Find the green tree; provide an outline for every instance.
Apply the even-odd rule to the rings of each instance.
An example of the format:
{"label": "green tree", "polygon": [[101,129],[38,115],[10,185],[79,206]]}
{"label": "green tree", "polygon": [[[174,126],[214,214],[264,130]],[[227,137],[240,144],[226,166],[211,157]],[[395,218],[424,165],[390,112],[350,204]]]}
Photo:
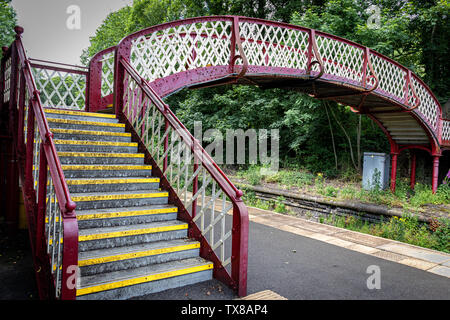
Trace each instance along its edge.
{"label": "green tree", "polygon": [[110,13],[96,31],[95,35],[90,38],[90,45],[87,49],[83,50],[81,57],[81,62],[85,65],[89,64],[89,59],[93,56],[98,52],[102,50],[118,44],[120,40],[128,34],[129,34],[128,29],[126,28],[131,12],[131,6],[125,6],[117,11]]}
{"label": "green tree", "polygon": [[11,0],[2,0],[0,3],[0,43],[1,47],[8,46],[11,44],[14,39],[14,28],[17,22],[15,10],[10,5]]}

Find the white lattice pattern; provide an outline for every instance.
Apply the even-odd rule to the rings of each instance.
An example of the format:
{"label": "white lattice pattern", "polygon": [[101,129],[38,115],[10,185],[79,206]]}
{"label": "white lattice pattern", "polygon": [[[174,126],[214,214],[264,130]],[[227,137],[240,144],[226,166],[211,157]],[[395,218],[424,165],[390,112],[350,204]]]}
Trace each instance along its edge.
{"label": "white lattice pattern", "polygon": [[4,101],[2,102],[6,102],[9,101],[10,94],[10,90],[11,66],[11,58],[8,58],[6,61],[5,65],[5,69],[4,88],[4,92],[3,90],[4,96]]}
{"label": "white lattice pattern", "polygon": [[144,36],[139,37],[133,41],[131,49],[131,64],[147,81],[151,81],[184,71],[209,66],[228,65],[230,54],[231,26],[231,21],[215,21],[209,22],[188,24],[170,28]]}
{"label": "white lattice pattern", "polygon": [[[231,263],[231,229],[225,227],[225,216],[232,208],[231,201],[205,168],[202,161],[198,161],[198,168],[194,164],[194,159],[205,150],[199,148],[195,154],[192,150],[193,142],[185,130],[179,130],[171,126],[165,129],[165,120],[159,108],[151,101],[130,76],[126,74],[124,83],[126,89],[124,95],[124,114],[142,139],[154,159],[186,208],[192,213],[194,207],[199,209],[193,218],[203,235],[209,242],[212,248],[221,261],[224,267]],[[195,193],[194,186],[194,181],[196,181],[198,188]],[[167,168],[164,162],[167,157]],[[167,142],[167,149],[163,147]]]}
{"label": "white lattice pattern", "polygon": [[328,75],[350,80],[354,82],[361,83],[362,81],[362,73],[364,57],[364,53],[363,49],[341,41],[320,35],[316,36],[316,41],[319,53],[324,63],[324,73]]}
{"label": "white lattice pattern", "polygon": [[[418,97],[419,97],[420,103],[419,107],[417,108],[431,127],[435,130],[437,130],[439,118],[439,105],[431,95],[429,91],[414,77],[411,79]],[[412,95],[411,91],[409,94]]]}
{"label": "white lattice pattern", "polygon": [[57,108],[81,110],[85,109],[86,76],[79,74],[34,67],[32,70],[37,89],[40,91],[41,102],[43,106],[51,108]]}
{"label": "white lattice pattern", "polygon": [[249,64],[250,65],[261,66],[280,67],[296,69],[306,71],[307,63],[308,33],[297,29],[284,28],[277,26],[245,22],[240,22],[240,35],[242,39],[242,45]]}
{"label": "white lattice pattern", "polygon": [[107,96],[113,93],[114,87],[114,63],[115,53],[113,50],[112,52],[106,53],[102,58],[100,61],[102,62],[102,83],[101,87],[102,97]]}
{"label": "white lattice pattern", "polygon": [[379,80],[379,85],[375,92],[379,92],[385,95],[387,94],[396,100],[400,102],[404,99],[404,92],[406,85],[406,78],[407,74],[405,70],[396,65],[389,61],[384,59],[378,55],[373,54],[371,53],[370,57],[375,73]]}
{"label": "white lattice pattern", "polygon": [[443,120],[442,136],[442,140],[444,140],[448,142],[450,142],[450,120]]}

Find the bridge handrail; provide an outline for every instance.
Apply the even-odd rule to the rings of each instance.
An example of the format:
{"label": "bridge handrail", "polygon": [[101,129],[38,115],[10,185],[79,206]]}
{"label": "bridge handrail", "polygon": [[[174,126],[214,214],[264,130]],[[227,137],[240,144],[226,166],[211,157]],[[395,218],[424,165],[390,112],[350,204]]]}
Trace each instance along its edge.
{"label": "bridge handrail", "polygon": [[[49,270],[42,270],[42,272],[48,271],[53,276],[53,287],[54,291],[49,294],[61,299],[75,299],[76,285],[70,279],[74,272],[77,277],[78,253],[78,225],[75,212],[76,204],[72,201],[53,139],[53,135],[47,121],[32,71],[32,65],[25,52],[21,38],[24,28],[16,27],[16,39],[2,59],[2,81],[1,99],[4,106],[9,105],[9,111],[11,115],[10,126],[22,167],[20,171],[22,175],[24,199],[27,209],[31,240],[35,261],[40,268],[44,268],[46,259],[50,262]],[[40,294],[45,288],[40,287]]]}
{"label": "bridge handrail", "polygon": [[[115,80],[124,86],[116,92],[116,106],[119,116],[123,115],[147,149],[154,162],[154,170],[160,170],[161,174],[168,182],[165,187],[173,192],[172,198],[176,203],[181,204],[181,218],[188,221],[192,229],[192,235],[203,243],[203,252],[202,256],[213,261],[216,276],[237,290],[240,296],[246,295],[246,280],[248,253],[248,214],[247,209],[242,200],[242,191],[238,190],[193,136],[158,95],[130,64],[127,60],[122,57],[118,61],[116,56],[116,62],[120,69],[119,73],[124,77]],[[225,217],[232,209],[233,223],[231,230],[226,228]],[[214,228],[221,231],[219,240],[215,241]],[[225,267],[231,264],[231,275]],[[209,221],[209,225],[205,226],[205,219]],[[218,208],[219,215],[215,213]]]}

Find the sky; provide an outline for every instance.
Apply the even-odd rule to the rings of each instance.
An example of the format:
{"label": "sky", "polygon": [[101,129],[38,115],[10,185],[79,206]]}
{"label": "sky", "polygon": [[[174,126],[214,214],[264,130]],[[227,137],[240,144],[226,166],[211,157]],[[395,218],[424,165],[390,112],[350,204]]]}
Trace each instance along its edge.
{"label": "sky", "polygon": [[131,5],[134,0],[12,0],[12,5],[17,14],[18,25],[22,26],[25,30],[23,34],[23,43],[29,57],[32,58],[79,65],[82,50],[88,47],[90,37],[94,36],[96,30],[104,20],[108,14],[117,10],[127,5]]}

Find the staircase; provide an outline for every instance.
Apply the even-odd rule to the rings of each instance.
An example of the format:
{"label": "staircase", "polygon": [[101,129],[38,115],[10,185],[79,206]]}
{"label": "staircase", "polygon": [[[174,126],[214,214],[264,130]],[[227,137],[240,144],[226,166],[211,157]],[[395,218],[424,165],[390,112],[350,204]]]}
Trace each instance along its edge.
{"label": "staircase", "polygon": [[138,144],[131,142],[131,134],[125,131],[125,125],[118,122],[115,115],[52,109],[45,109],[47,121],[54,136],[54,141],[72,199],[77,205],[76,212],[78,221],[79,233],[78,263],[80,275],[76,293],[77,299],[126,299],[212,279],[213,263],[199,257],[200,243],[187,238],[188,224],[177,220],[178,208],[168,202],[168,192],[160,189],[160,179],[152,175],[152,167],[144,164],[144,154],[138,153]]}

